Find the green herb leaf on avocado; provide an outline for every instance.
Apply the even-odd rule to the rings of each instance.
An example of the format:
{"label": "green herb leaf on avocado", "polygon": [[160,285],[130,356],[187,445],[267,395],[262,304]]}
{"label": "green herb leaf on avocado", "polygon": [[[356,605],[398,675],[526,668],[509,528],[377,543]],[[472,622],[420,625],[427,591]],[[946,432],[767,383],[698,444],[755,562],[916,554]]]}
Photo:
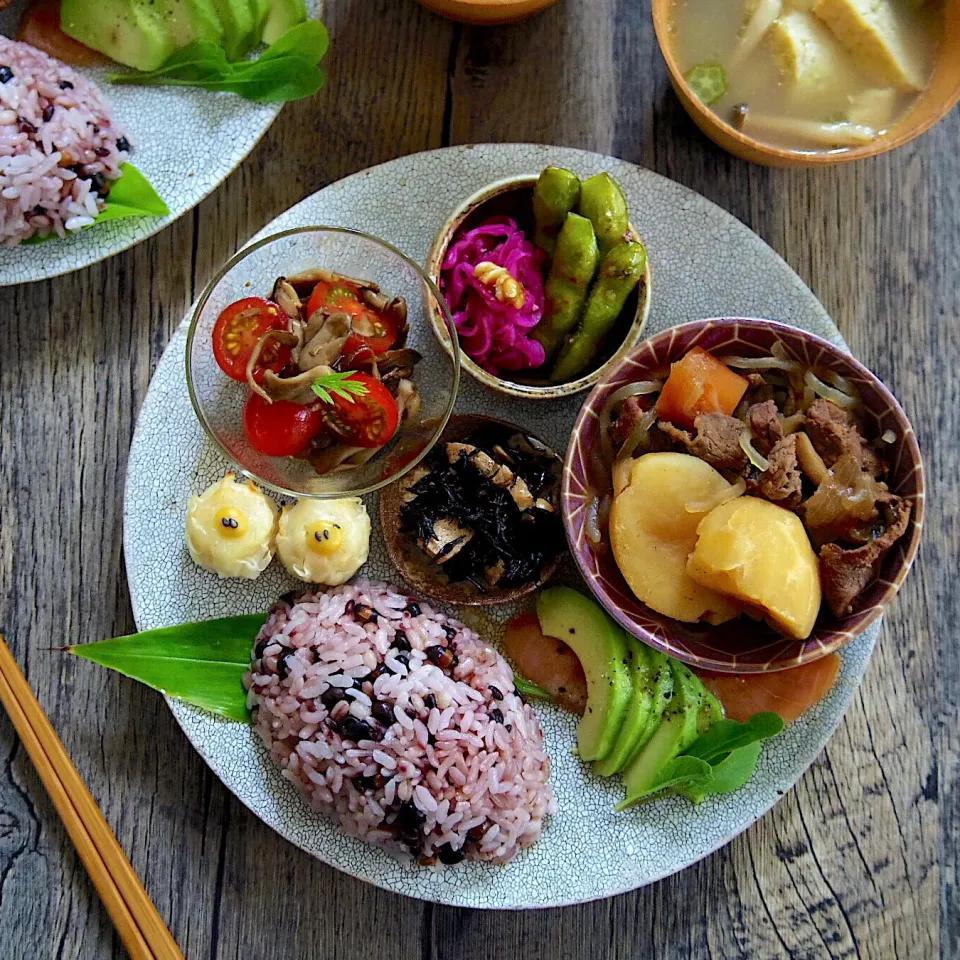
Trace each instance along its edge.
{"label": "green herb leaf on avocado", "polygon": [[530,698],[553,700],[554,696],[550,692],[517,674],[514,674],[514,685],[517,691],[524,696]]}
{"label": "green herb leaf on avocado", "polygon": [[67,647],[68,652],[119,672],[170,696],[178,698],[233,720],[248,722],[247,696],[241,679],[250,666],[254,638],[265,621],[265,613],[210,620],[158,629],[104,641]]}
{"label": "green herb leaf on avocado", "polygon": [[361,382],[348,379],[358,372],[352,370],[343,372],[334,372],[315,379],[311,384],[311,388],[316,395],[326,403],[333,404],[335,396],[354,404],[355,398],[365,396],[369,391],[367,385]]}
{"label": "green herb leaf on avocado", "polygon": [[697,804],[710,795],[734,792],[746,784],[754,772],[760,754],[762,741],[771,738],[782,731],[785,723],[779,715],[772,713],[757,713],[744,722],[721,720],[714,724],[683,753],[665,764],[649,787],[637,799],[665,792],[679,793]]}
{"label": "green herb leaf on avocado", "polygon": [[783,720],[778,714],[767,712],[754,714],[745,722],[722,720],[714,724],[685,751],[686,755],[702,759],[713,765],[735,750],[763,740],[772,738],[781,732],[785,725]]}
{"label": "green herb leaf on avocado", "polygon": [[294,26],[274,42],[256,59],[229,63],[222,47],[215,42],[198,40],[178,51],[157,70],[111,74],[108,79],[117,84],[194,86],[213,91],[232,92],[257,102],[285,102],[310,97],[323,86],[326,77],[318,65],[329,47],[329,33],[320,21],[308,21]]}
{"label": "green herb leaf on avocado", "polygon": [[[120,168],[121,176],[110,183],[111,188],[106,200],[105,206],[91,227],[105,221],[146,216],[164,216],[170,213],[167,205],[142,173],[133,164],[126,162]],[[34,236],[22,242],[26,245],[35,245],[60,238],[55,232],[42,237]]]}

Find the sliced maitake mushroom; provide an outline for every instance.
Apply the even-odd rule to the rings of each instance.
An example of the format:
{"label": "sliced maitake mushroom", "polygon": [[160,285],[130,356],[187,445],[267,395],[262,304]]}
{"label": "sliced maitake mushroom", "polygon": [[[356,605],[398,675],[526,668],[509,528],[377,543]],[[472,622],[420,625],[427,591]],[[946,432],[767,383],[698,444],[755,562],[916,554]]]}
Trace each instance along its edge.
{"label": "sliced maitake mushroom", "polygon": [[293,320],[300,320],[302,312],[302,302],[295,289],[284,277],[278,277],[275,283],[271,297],[289,318]]}
{"label": "sliced maitake mushroom", "polygon": [[319,365],[332,366],[340,356],[351,331],[351,318],[346,313],[335,313],[322,315],[319,319],[316,312],[310,319],[304,334],[305,339],[296,359],[299,370],[304,371]]}
{"label": "sliced maitake mushroom", "polygon": [[312,390],[312,384],[317,378],[326,376],[334,372],[329,365],[318,365],[293,377],[281,377],[269,370],[265,372],[262,385],[262,394],[270,401],[284,400],[303,405],[307,405],[316,401],[317,397]]}
{"label": "sliced maitake mushroom", "polygon": [[397,387],[396,398],[399,412],[400,422],[406,422],[407,420],[416,421],[419,417],[422,405],[422,401],[414,383],[408,379],[401,379]]}
{"label": "sliced maitake mushroom", "polygon": [[248,386],[252,391],[268,401],[274,399],[269,396],[255,379],[253,374],[264,349],[269,342],[274,341],[287,346],[295,347],[298,342],[297,334],[277,329],[272,329],[265,332],[252,351],[246,367],[246,378]]}

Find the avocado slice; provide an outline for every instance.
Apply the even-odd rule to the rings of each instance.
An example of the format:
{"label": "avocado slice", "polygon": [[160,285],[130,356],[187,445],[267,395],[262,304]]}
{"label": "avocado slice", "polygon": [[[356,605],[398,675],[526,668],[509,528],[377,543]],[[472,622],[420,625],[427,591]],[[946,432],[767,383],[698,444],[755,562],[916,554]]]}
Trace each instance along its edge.
{"label": "avocado slice", "polygon": [[645,746],[627,769],[624,776],[627,797],[615,808],[621,811],[638,802],[652,785],[657,775],[665,764],[691,745],[698,736],[697,723],[701,699],[697,686],[703,687],[699,680],[681,662],[670,660],[670,667],[673,675],[674,687],[673,696],[660,724]]}
{"label": "avocado slice", "polygon": [[537,614],[544,634],[561,640],[571,647],[583,666],[588,688],[587,707],[578,729],[578,746],[580,757],[588,761],[600,760],[610,752],[618,735],[631,700],[632,690],[626,634],[603,610],[597,603],[575,590],[565,587],[554,587],[541,592],[537,601]]}
{"label": "avocado slice", "polygon": [[229,61],[238,61],[259,41],[260,23],[249,0],[213,0],[223,31],[223,46]]}
{"label": "avocado slice", "polygon": [[103,53],[118,62],[139,70],[148,71],[158,68],[175,52],[173,38],[155,7],[147,4],[139,4],[131,0],[99,0],[95,3],[85,0],[63,0],[61,8],[61,29],[76,40]]}
{"label": "avocado slice", "polygon": [[211,41],[220,44],[223,34],[223,29],[214,5],[214,0],[129,0],[134,6],[149,6],[154,8],[169,32],[175,50],[179,50],[197,40]]}
{"label": "avocado slice", "polygon": [[262,35],[263,42],[269,45],[273,43],[293,27],[307,19],[307,13],[304,0],[271,0],[270,9],[263,26]]}
{"label": "avocado slice", "polygon": [[[646,646],[634,638],[628,638],[640,649],[643,666],[638,666],[635,653],[633,679],[633,698],[614,748],[608,756],[593,767],[599,775],[608,776],[625,770],[659,727],[665,711],[673,695],[674,681],[669,659],[662,653]],[[645,693],[641,692],[641,683],[646,685]]]}

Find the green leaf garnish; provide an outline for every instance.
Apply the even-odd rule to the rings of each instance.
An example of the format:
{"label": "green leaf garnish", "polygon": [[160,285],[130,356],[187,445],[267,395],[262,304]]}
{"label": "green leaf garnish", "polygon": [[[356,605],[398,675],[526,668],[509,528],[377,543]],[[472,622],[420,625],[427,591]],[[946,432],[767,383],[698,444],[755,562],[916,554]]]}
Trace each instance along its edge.
{"label": "green leaf garnish", "polygon": [[744,722],[721,720],[714,724],[683,753],[665,764],[647,791],[640,795],[644,798],[663,793],[679,793],[697,804],[710,795],[734,792],[746,784],[754,772],[761,750],[761,742],[779,734],[785,725],[783,719],[775,713],[757,713]]}
{"label": "green leaf garnish", "polygon": [[514,685],[517,691],[525,697],[552,700],[555,696],[543,688],[515,673],[514,678]]}
{"label": "green leaf garnish", "polygon": [[67,647],[68,652],[119,672],[166,694],[186,701],[233,720],[248,722],[247,696],[241,678],[250,667],[254,639],[265,621],[265,613],[224,618],[158,629],[104,641]]}
{"label": "green leaf garnish", "polygon": [[358,371],[347,371],[345,372],[334,372],[315,379],[311,385],[311,389],[320,399],[329,404],[333,404],[335,395],[351,403],[355,402],[355,397],[363,397],[369,392],[367,386],[361,382],[348,379]]}
{"label": "green leaf garnish", "polygon": [[329,47],[329,33],[320,21],[307,21],[293,27],[273,43],[257,59],[230,62],[221,46],[211,41],[197,40],[180,50],[155,71],[110,74],[108,80],[119,84],[192,86],[214,91],[231,92],[257,102],[287,102],[313,96],[323,85],[326,77],[318,65]]}
{"label": "green leaf garnish", "polygon": [[728,87],[726,73],[724,67],[718,63],[702,63],[692,67],[684,77],[695,94],[705,105],[709,106],[721,99],[727,92]]}
{"label": "green leaf garnish", "polygon": [[[121,176],[116,180],[110,182],[111,189],[105,202],[105,206],[92,225],[82,229],[89,229],[97,224],[111,220],[145,216],[163,216],[169,214],[169,208],[146,178],[133,164],[126,162],[120,168]],[[35,245],[60,238],[54,231],[43,237],[35,235],[24,241],[24,245]]]}

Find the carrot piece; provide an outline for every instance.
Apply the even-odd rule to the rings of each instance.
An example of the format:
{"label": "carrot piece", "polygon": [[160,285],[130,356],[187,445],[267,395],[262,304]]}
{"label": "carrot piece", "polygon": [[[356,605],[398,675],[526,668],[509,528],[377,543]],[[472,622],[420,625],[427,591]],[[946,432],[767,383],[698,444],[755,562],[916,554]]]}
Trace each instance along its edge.
{"label": "carrot piece", "polygon": [[697,671],[704,684],[721,700],[728,718],[744,722],[756,712],[776,712],[788,723],[796,719],[825,696],[835,683],[841,664],[839,654],[833,653],[816,661],[773,673],[743,675]]}
{"label": "carrot piece", "polygon": [[552,694],[557,705],[579,715],[585,711],[587,695],[586,679],[578,658],[568,646],[555,638],[544,636],[536,613],[526,613],[515,617],[507,624],[503,644],[504,651],[520,675]]}
{"label": "carrot piece", "polygon": [[697,414],[716,413],[732,414],[748,387],[747,381],[700,347],[694,347],[680,360],[672,364],[670,374],[657,400],[657,412],[661,419],[667,420],[679,427],[692,428]]}

